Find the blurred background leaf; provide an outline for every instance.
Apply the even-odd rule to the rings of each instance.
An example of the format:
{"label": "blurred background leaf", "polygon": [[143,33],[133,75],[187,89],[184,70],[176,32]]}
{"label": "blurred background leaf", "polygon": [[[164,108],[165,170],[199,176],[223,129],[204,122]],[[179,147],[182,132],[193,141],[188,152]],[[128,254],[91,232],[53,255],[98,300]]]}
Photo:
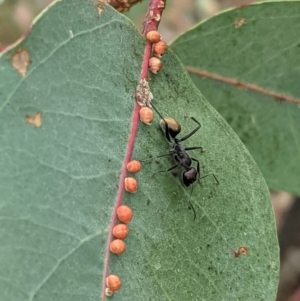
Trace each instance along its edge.
{"label": "blurred background leaf", "polygon": [[[286,191],[300,195],[300,105],[299,72],[298,63],[300,59],[300,40],[297,33],[300,29],[300,2],[284,2],[280,3],[263,3],[223,13],[199,25],[178,38],[172,45],[173,50],[177,53],[184,65],[195,69],[190,75],[197,86],[233,128],[247,147],[259,166],[270,188]],[[242,86],[236,86],[225,83],[226,79],[233,79],[248,84],[255,85],[264,89],[266,93],[260,93],[242,89]],[[298,105],[289,103],[284,100],[280,102],[268,94],[273,92],[288,97],[298,98]],[[214,76],[220,76],[224,77],[224,82],[202,77],[195,75],[197,71],[203,71]],[[239,21],[245,22],[238,27],[234,24]]]}

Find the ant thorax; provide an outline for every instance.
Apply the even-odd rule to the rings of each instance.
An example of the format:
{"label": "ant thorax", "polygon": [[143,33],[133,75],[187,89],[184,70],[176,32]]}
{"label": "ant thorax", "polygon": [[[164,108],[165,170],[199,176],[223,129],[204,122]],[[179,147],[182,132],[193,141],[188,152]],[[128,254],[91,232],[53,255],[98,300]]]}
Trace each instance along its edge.
{"label": "ant thorax", "polygon": [[185,169],[189,169],[192,163],[192,162],[189,156],[186,152],[184,147],[180,144],[176,142],[176,138],[174,143],[172,143],[172,147],[170,151],[171,151],[174,159],[177,163]]}

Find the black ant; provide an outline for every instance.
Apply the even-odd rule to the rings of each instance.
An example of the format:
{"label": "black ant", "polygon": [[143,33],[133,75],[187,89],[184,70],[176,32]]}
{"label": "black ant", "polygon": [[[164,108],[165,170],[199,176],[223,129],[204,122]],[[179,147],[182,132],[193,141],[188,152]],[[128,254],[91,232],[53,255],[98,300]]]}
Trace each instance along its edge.
{"label": "black ant", "polygon": [[[212,174],[217,184],[219,183],[216,177],[212,172],[200,178],[200,163],[197,159],[190,157],[186,151],[200,149],[203,153],[203,148],[199,146],[193,147],[184,148],[181,143],[189,138],[193,135],[200,129],[201,125],[194,117],[190,117],[194,122],[198,124],[197,127],[188,134],[183,137],[179,139],[175,137],[181,132],[181,127],[178,122],[171,118],[164,118],[155,107],[151,103],[151,105],[160,117],[162,119],[160,123],[163,130],[165,134],[165,137],[168,141],[171,147],[168,154],[157,156],[160,157],[172,155],[176,163],[176,164],[172,166],[166,170],[160,172],[165,172],[170,171],[174,169],[179,166],[183,167],[185,170],[182,174],[182,178],[183,184],[187,187],[193,184],[197,179],[200,180]],[[190,207],[192,208],[194,215],[194,221],[196,218],[196,213],[194,207],[189,199]],[[192,161],[196,162],[196,169],[192,165]]]}

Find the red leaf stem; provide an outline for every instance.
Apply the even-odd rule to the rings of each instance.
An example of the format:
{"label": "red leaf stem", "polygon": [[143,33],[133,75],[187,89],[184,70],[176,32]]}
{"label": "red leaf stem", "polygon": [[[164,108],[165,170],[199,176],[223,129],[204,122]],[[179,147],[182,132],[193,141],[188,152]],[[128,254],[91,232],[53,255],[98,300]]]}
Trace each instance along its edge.
{"label": "red leaf stem", "polygon": [[[106,285],[106,279],[109,274],[109,268],[110,250],[109,246],[113,236],[112,232],[117,220],[117,208],[122,204],[124,191],[125,179],[127,176],[127,165],[131,159],[134,147],[135,139],[136,138],[139,120],[139,114],[140,106],[136,101],[134,111],[132,116],[131,129],[128,145],[123,163],[121,176],[118,188],[118,192],[112,215],[108,236],[107,247],[106,251],[105,264],[103,275],[102,301],[104,301],[106,297],[105,293]],[[160,22],[162,13],[165,7],[166,0],[151,0],[149,4],[148,11],[144,20],[143,25],[144,25],[142,33],[145,37],[149,31],[153,30],[157,30],[158,26]],[[140,78],[140,82],[148,78],[148,64],[151,54],[152,44],[149,42],[147,42],[145,48]]]}

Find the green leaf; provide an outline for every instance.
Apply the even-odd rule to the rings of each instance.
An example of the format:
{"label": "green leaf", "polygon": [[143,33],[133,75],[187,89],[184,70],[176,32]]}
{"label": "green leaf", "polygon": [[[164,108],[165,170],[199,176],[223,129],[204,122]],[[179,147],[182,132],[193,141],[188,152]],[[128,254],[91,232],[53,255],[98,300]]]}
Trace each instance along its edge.
{"label": "green leaf", "polygon": [[[0,57],[0,203],[1,210],[0,227],[0,301],[40,301],[99,300],[102,293],[102,281],[110,222],[118,190],[119,179],[130,133],[135,90],[139,77],[144,45],[144,41],[129,20],[109,7],[98,17],[96,8],[92,2],[79,0],[58,1],[39,17],[26,39]],[[213,177],[207,177],[194,185],[191,200],[197,212],[197,219],[193,222],[193,214],[187,207],[192,189],[184,187],[171,173],[156,173],[174,164],[172,158],[159,158],[143,162],[143,170],[136,177],[140,187],[135,195],[125,194],[124,203],[132,207],[134,214],[129,236],[126,240],[127,250],[121,257],[110,255],[109,272],[120,276],[123,285],[119,293],[114,295],[113,300],[274,300],[277,286],[278,268],[278,248],[273,215],[267,187],[255,163],[236,135],[202,96],[190,80],[176,56],[170,50],[163,59],[164,67],[160,74],[152,77],[151,86],[156,106],[162,113],[178,120],[182,126],[182,136],[190,132],[197,125],[189,118],[194,117],[201,122],[202,128],[183,144],[187,146],[203,146],[206,152],[191,151],[190,155],[201,162],[201,177],[213,171],[221,185],[215,185]],[[140,124],[135,146],[134,158],[141,159],[166,153],[169,148],[156,117],[151,127]],[[21,52],[26,59],[25,50],[31,62],[24,78],[10,65],[14,55]],[[242,246],[250,248],[248,256],[236,258],[230,253]],[[42,115],[40,128],[34,118],[39,111]]]}
{"label": "green leaf", "polygon": [[[298,77],[299,77],[298,63],[300,59],[299,40],[296,34],[300,25],[300,2],[293,2],[285,1],[281,3],[262,3],[225,12],[197,26],[177,39],[172,45],[172,49],[176,52],[185,66],[189,66],[204,71],[213,76],[222,76],[225,80],[232,79],[248,84],[252,84],[267,90],[262,93],[242,89],[225,82],[201,78],[196,75],[191,75],[195,84],[233,128],[249,150],[260,168],[270,188],[300,194],[299,178],[300,164],[299,148],[300,144],[300,111],[297,105],[285,102],[276,102],[275,98],[266,94],[272,92],[297,99],[300,105]],[[237,28],[233,24],[244,19],[246,23]]]}

